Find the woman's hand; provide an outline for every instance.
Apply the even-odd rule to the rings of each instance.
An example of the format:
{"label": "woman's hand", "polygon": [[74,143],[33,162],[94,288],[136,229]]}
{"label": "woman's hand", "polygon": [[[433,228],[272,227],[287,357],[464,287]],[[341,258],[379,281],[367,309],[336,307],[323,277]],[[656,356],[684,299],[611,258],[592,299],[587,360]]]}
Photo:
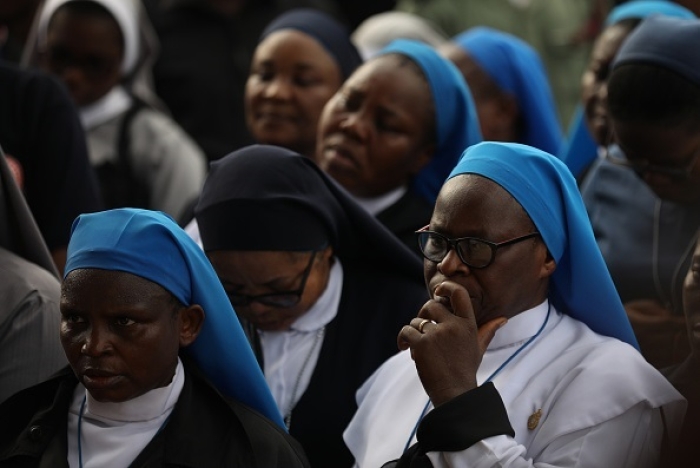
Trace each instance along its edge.
{"label": "woman's hand", "polygon": [[410,349],[421,381],[432,402],[436,407],[477,386],[476,373],[484,353],[495,334],[496,330],[508,321],[504,318],[493,319],[477,329],[476,320],[468,292],[463,286],[447,280],[435,289],[435,298],[428,301],[409,325],[403,327],[398,336],[398,345],[401,350]]}

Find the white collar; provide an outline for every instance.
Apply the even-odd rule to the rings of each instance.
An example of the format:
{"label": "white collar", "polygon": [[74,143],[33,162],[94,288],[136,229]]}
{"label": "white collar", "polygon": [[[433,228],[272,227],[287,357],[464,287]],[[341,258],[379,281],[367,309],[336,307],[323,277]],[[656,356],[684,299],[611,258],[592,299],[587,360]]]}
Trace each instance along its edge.
{"label": "white collar", "polygon": [[507,323],[496,332],[488,347],[489,352],[502,348],[510,347],[519,344],[535,335],[541,327],[549,311],[549,301],[546,300],[537,306],[528,310],[524,311],[509,319]]}
{"label": "white collar", "polygon": [[329,273],[328,283],[324,291],[314,305],[294,322],[290,328],[297,331],[307,332],[317,330],[325,326],[333,320],[337,314],[338,309],[342,293],[343,277],[343,269],[340,260],[334,256],[334,261]]}
{"label": "white collar", "polygon": [[167,386],[154,389],[142,395],[127,401],[118,403],[106,402],[100,402],[96,400],[86,391],[85,419],[99,420],[103,422],[131,422],[135,423],[148,421],[159,417],[173,408],[178,399],[184,384],[184,369],[179,357],[176,369],[171,383]]}
{"label": "white collar", "polygon": [[373,216],[375,216],[399,200],[407,191],[407,186],[401,186],[397,188],[377,197],[369,198],[365,198],[353,196],[354,200],[363,208]]}
{"label": "white collar", "polygon": [[116,86],[104,96],[95,102],[79,109],[80,117],[83,127],[86,131],[91,129],[114,118],[127,110],[132,104],[132,99],[122,86]]}

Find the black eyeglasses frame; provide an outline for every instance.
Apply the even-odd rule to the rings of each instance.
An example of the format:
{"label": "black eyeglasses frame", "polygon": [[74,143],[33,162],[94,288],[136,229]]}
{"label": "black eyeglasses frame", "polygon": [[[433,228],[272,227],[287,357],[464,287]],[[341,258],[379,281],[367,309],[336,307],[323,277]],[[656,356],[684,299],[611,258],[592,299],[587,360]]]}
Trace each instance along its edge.
{"label": "black eyeglasses frame", "polygon": [[[251,303],[256,302],[267,306],[279,308],[290,308],[294,307],[300,302],[302,297],[316,257],[319,251],[313,251],[309,261],[303,272],[300,286],[295,290],[255,295],[248,295],[231,292],[226,292],[233,307],[242,307],[249,306]],[[289,296],[289,301],[279,300],[285,296]]]}
{"label": "black eyeglasses frame", "polygon": [[[445,235],[435,231],[428,230],[426,226],[415,232],[417,236],[420,250],[424,257],[428,260],[435,263],[440,263],[447,255],[451,249],[455,250],[462,263],[473,269],[483,269],[489,266],[495,261],[497,250],[505,246],[512,245],[541,235],[538,231],[504,241],[498,243],[475,237],[471,237],[451,238]],[[459,243],[465,241],[478,241],[488,246],[491,250],[491,254],[488,262],[482,265],[476,265],[469,262],[463,257],[462,250],[457,247]],[[449,246],[445,251],[441,258],[430,258],[425,252],[424,248],[430,236],[436,236],[447,242]]]}

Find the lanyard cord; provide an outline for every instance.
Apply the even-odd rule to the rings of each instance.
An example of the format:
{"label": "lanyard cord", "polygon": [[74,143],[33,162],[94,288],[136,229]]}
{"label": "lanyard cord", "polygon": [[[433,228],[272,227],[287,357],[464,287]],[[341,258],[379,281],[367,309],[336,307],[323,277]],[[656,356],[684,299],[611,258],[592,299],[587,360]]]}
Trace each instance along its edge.
{"label": "lanyard cord", "polygon": [[[81,430],[82,420],[86,404],[86,396],[84,396],[81,405],[79,413],[77,432],[78,444],[79,468],[83,468],[82,446],[81,441]],[[170,413],[166,418],[154,436],[154,438],[161,432],[169,420],[172,413]]]}
{"label": "lanyard cord", "polygon": [[[523,344],[498,367],[483,383],[487,383],[491,381],[519,354],[539,336],[545,328],[549,318],[551,310],[551,304],[550,304],[544,321],[538,331]],[[408,439],[404,449],[404,453],[409,447],[411,441],[416,434],[420,423],[426,414],[431,403],[429,398],[421,413]]]}

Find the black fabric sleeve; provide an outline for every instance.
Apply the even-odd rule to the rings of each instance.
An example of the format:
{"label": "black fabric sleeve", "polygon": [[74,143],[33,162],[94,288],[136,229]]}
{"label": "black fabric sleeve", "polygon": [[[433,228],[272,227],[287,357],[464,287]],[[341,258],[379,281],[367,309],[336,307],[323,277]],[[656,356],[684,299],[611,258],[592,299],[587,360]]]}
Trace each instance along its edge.
{"label": "black fabric sleeve", "polygon": [[425,454],[433,451],[452,452],[466,450],[477,442],[486,438],[498,435],[507,435],[514,437],[515,433],[509,421],[508,415],[500,396],[493,383],[489,382],[453,399],[428,413],[419,425],[417,432],[418,443],[411,446],[401,458],[396,466],[398,468],[419,468],[432,466],[429,460]]}

